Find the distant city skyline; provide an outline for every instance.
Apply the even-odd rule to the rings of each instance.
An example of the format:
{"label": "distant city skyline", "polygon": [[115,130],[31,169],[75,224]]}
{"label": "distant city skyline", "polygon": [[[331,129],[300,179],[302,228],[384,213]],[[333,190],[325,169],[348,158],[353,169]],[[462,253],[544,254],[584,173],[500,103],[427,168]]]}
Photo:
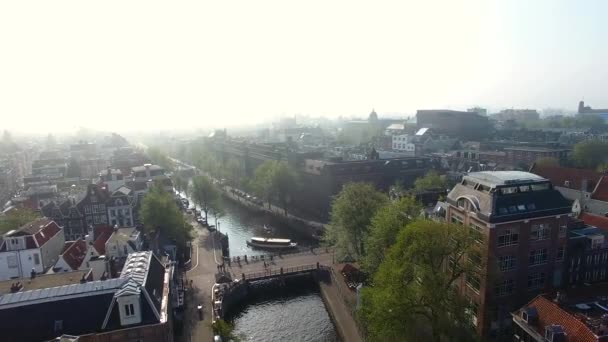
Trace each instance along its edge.
{"label": "distant city skyline", "polygon": [[417,109],[441,108],[462,110],[479,105],[493,112],[504,108],[560,108],[575,112],[580,99],[593,107],[608,108],[605,91],[608,87],[608,47],[604,42],[608,29],[604,22],[608,2],[597,0],[574,2],[562,0],[523,1],[395,2],[309,1],[305,2],[261,1],[161,3],[145,1],[89,3],[75,1],[26,3],[7,1],[0,3],[0,43],[3,47],[0,66],[0,115],[3,129],[37,132],[70,132],[81,126],[104,130],[125,131],[219,127],[253,124],[283,116],[303,115],[335,117],[365,117],[374,107],[378,113],[415,114]]}

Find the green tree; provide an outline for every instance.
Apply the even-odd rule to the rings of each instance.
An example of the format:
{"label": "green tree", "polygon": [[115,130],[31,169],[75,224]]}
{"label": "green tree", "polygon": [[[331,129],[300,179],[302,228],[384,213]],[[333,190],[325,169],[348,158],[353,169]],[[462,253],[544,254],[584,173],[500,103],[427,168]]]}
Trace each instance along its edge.
{"label": "green tree", "polygon": [[192,226],[187,223],[182,213],[177,206],[171,193],[165,191],[162,186],[158,184],[154,184],[144,197],[140,212],[140,217],[143,221],[146,233],[153,234],[159,231],[167,237],[175,241],[178,247],[183,248],[191,238]]}
{"label": "green tree", "polygon": [[289,203],[293,200],[293,196],[296,192],[299,185],[299,179],[295,170],[285,161],[274,162],[274,168],[272,174],[272,179],[271,183],[273,192],[284,210],[286,216]]}
{"label": "green tree", "polygon": [[204,176],[195,176],[192,181],[190,192],[193,200],[196,204],[200,206],[202,210],[205,214],[205,219],[208,219],[209,212],[219,212],[221,206],[220,201],[220,194],[217,188],[211,182],[208,177]]}
{"label": "green tree", "polygon": [[75,158],[71,158],[68,165],[66,173],[67,177],[73,178],[82,176],[81,175],[81,170],[79,165],[76,159]]}
{"label": "green tree", "polygon": [[476,267],[469,260],[470,255],[476,252],[476,245],[472,236],[466,227],[427,220],[419,220],[411,223],[399,232],[396,243],[389,249],[387,255],[374,277],[374,286],[364,288],[362,294],[362,304],[360,313],[365,322],[370,341],[417,341],[425,339],[436,341],[467,341],[474,340],[474,333],[469,312],[470,307],[466,298],[459,293],[457,286],[464,277],[473,277],[478,276]]}
{"label": "green tree", "polygon": [[233,331],[235,330],[233,325],[221,319],[216,321],[212,325],[213,330],[215,334],[219,335],[223,341],[232,342],[239,342],[245,340],[244,335],[238,335]]}
{"label": "green tree", "polygon": [[173,183],[174,187],[177,191],[181,193],[182,192],[188,193],[188,180],[180,175],[178,173],[173,179]]}
{"label": "green tree", "polygon": [[444,189],[447,187],[447,183],[444,177],[440,176],[435,170],[430,170],[424,177],[420,177],[415,180],[414,185],[414,190],[419,191],[433,189]]}
{"label": "green tree", "polygon": [[405,228],[407,224],[418,217],[422,206],[411,196],[403,197],[380,208],[372,218],[368,236],[365,242],[365,249],[367,252],[362,261],[363,268],[366,273],[373,275],[383,261],[388,250],[395,242],[400,231]]}
{"label": "green tree", "polygon": [[243,169],[240,162],[234,158],[229,158],[225,166],[226,173],[226,177],[229,183],[234,186],[240,186],[243,176]]}
{"label": "green tree", "polygon": [[603,163],[608,162],[608,142],[593,140],[583,142],[579,143],[574,146],[574,150],[572,156],[573,161],[577,167],[595,169]]}
{"label": "green tree", "polygon": [[253,188],[255,194],[265,199],[268,202],[269,210],[270,208],[271,197],[273,193],[273,186],[272,175],[274,171],[274,161],[266,161],[256,168],[253,179],[251,183],[251,187]]}
{"label": "green tree", "polygon": [[16,229],[20,227],[41,217],[39,213],[29,209],[23,209],[14,209],[3,215],[0,215],[0,234],[3,234],[11,230]]}
{"label": "green tree", "polygon": [[174,163],[160,148],[156,147],[149,147],[146,152],[150,158],[153,163],[161,166],[167,170],[167,171],[171,171],[174,170]]}
{"label": "green tree", "polygon": [[330,224],[327,230],[326,239],[337,247],[338,251],[343,255],[353,255],[357,257],[362,257],[365,253],[364,242],[367,237],[371,221],[376,212],[388,202],[388,198],[383,194],[375,189],[374,186],[368,183],[349,183],[344,186],[340,192],[334,199],[332,203]]}

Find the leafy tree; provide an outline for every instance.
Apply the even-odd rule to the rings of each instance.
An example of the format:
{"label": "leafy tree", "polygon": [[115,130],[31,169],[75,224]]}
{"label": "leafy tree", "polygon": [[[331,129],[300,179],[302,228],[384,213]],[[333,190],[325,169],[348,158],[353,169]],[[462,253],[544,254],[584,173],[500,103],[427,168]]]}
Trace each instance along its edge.
{"label": "leafy tree", "polygon": [[364,242],[367,237],[371,221],[376,212],[388,202],[388,198],[383,194],[375,189],[374,186],[368,183],[350,183],[345,185],[337,196],[333,200],[331,211],[331,221],[327,231],[327,235],[326,239],[331,243],[335,244],[340,253],[360,257],[365,254]]}
{"label": "leafy tree", "polygon": [[200,206],[205,215],[206,220],[209,212],[219,212],[220,206],[220,194],[218,190],[211,182],[208,177],[204,176],[195,176],[192,181],[190,192],[193,200],[196,204]]}
{"label": "leafy tree", "polygon": [[10,211],[4,215],[0,215],[0,234],[3,234],[11,230],[16,229],[24,225],[41,217],[39,213],[29,209],[23,209],[15,209]]}
{"label": "leafy tree", "polygon": [[245,340],[244,335],[237,335],[234,331],[234,326],[226,321],[220,319],[216,321],[211,325],[215,333],[221,337],[223,341],[232,342],[239,342]]}
{"label": "leafy tree", "polygon": [[81,175],[81,170],[79,165],[76,159],[75,158],[71,158],[68,165],[66,173],[67,177],[73,178],[82,176]]}
{"label": "leafy tree", "polygon": [[173,184],[175,189],[179,192],[184,192],[188,193],[188,182],[185,178],[178,174],[173,178]]}
{"label": "leafy tree", "polygon": [[447,224],[428,220],[418,220],[410,224],[399,232],[396,243],[390,248],[374,277],[374,287],[363,288],[361,309],[360,313],[365,321],[370,341],[418,341],[424,339],[430,339],[434,341],[467,341],[474,340],[474,331],[468,311],[469,307],[467,299],[459,293],[457,286],[463,277],[476,275],[477,269],[469,260],[469,256],[475,252],[476,245],[468,229],[464,226]]}
{"label": "leafy tree", "polygon": [[226,177],[230,184],[235,186],[239,186],[243,177],[243,169],[240,162],[234,158],[230,158],[226,163],[225,167],[226,173]]}
{"label": "leafy tree", "polygon": [[283,161],[279,162],[275,162],[272,174],[272,188],[279,202],[282,206],[286,216],[289,202],[290,203],[299,184],[299,179],[296,171],[286,162]]}
{"label": "leafy tree", "polygon": [[274,168],[274,161],[266,161],[257,167],[255,171],[254,176],[252,183],[252,187],[257,195],[267,200],[269,208],[270,208],[271,197],[273,193],[273,187],[272,176]]}
{"label": "leafy tree", "polygon": [[372,218],[368,236],[365,242],[365,248],[367,252],[362,261],[363,269],[369,274],[374,274],[384,259],[387,251],[395,242],[400,231],[405,228],[407,224],[418,217],[422,206],[416,201],[414,197],[409,196],[403,197],[380,208]]}
{"label": "leafy tree", "polygon": [[600,164],[608,162],[608,142],[599,141],[595,140],[590,140],[583,142],[579,143],[574,146],[574,150],[572,156],[572,158],[576,166],[583,168],[589,168],[596,169]]}
{"label": "leafy tree", "polygon": [[174,169],[174,163],[160,148],[156,147],[149,147],[146,152],[150,158],[153,163],[161,166],[166,169],[170,171]]}
{"label": "leafy tree", "polygon": [[435,171],[431,170],[423,177],[417,178],[414,183],[414,189],[418,191],[433,189],[437,189],[439,188],[444,189],[448,186],[446,180]]}
{"label": "leafy tree", "polygon": [[147,233],[154,233],[159,231],[169,238],[174,240],[179,247],[184,247],[187,241],[191,241],[191,234],[192,226],[187,223],[182,213],[177,206],[171,193],[165,191],[160,184],[154,184],[144,197],[140,211],[140,215]]}

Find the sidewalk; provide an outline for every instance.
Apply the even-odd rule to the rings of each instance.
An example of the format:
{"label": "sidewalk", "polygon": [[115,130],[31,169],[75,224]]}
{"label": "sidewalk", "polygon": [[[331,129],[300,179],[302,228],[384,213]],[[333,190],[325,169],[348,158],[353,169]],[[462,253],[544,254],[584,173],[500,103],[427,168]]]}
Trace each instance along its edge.
{"label": "sidewalk", "polygon": [[351,342],[361,342],[363,341],[359,333],[355,322],[338,291],[336,285],[332,280],[332,283],[319,282],[320,288],[323,299],[327,306],[328,311],[334,322],[341,340]]}

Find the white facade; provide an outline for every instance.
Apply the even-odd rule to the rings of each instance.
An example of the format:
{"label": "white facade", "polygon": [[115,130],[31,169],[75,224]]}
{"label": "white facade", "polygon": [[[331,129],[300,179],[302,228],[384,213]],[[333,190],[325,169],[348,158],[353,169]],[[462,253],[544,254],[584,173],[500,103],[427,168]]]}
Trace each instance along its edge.
{"label": "white facade", "polygon": [[126,296],[121,296],[116,299],[119,310],[120,316],[121,325],[124,326],[141,323],[142,319],[141,314],[141,305],[140,300],[141,296],[137,295],[130,295]]}
{"label": "white facade", "polygon": [[45,270],[42,264],[40,249],[27,249],[23,250],[9,251],[0,253],[0,281],[4,280],[8,280],[12,278],[25,278],[30,277],[30,275],[33,268],[37,273],[41,273]]}
{"label": "white facade", "polygon": [[141,251],[143,242],[140,232],[134,228],[118,228],[112,235],[105,244],[106,256],[108,260],[112,257],[120,260],[127,257],[131,253]]}
{"label": "white facade", "polygon": [[132,207],[127,203],[127,205],[117,206],[109,206],[107,207],[109,223],[112,227],[116,226],[123,227],[130,227],[134,225],[133,215],[132,211]]}
{"label": "white facade", "polygon": [[410,136],[406,134],[401,134],[403,135],[393,135],[392,138],[392,149],[398,151],[415,153],[415,146],[410,140]]}

